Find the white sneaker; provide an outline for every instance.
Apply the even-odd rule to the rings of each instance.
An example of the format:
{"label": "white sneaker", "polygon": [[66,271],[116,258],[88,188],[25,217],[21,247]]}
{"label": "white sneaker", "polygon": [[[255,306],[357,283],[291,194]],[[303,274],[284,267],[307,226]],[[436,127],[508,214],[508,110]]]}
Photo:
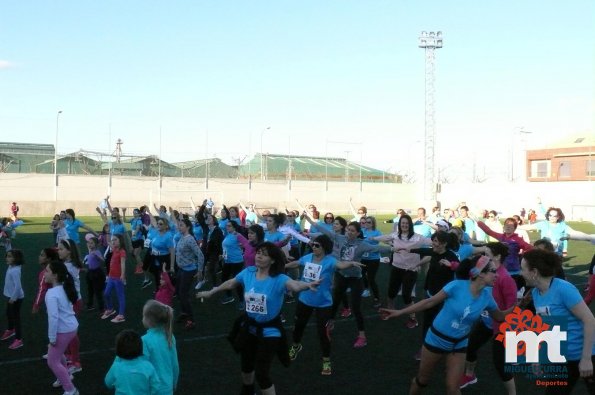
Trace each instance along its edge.
{"label": "white sneaker", "polygon": [[48,358],[48,354],[47,353],[43,355],[42,358],[47,360]]}
{"label": "white sneaker", "polygon": [[364,289],[364,290],[361,295],[363,297],[370,297],[370,291],[368,289]]}
{"label": "white sneaker", "polygon": [[79,395],[79,391],[75,388],[71,391],[66,391],[62,394],[65,395]]}
{"label": "white sneaker", "polygon": [[[62,384],[59,379],[55,379],[57,380],[53,383],[52,382],[52,387],[57,388],[58,388],[62,386]],[[71,373],[70,377],[71,381],[75,378],[74,377]]]}
{"label": "white sneaker", "polygon": [[198,281],[195,287],[195,290],[199,290],[206,284],[206,280],[200,280],[202,281]]}

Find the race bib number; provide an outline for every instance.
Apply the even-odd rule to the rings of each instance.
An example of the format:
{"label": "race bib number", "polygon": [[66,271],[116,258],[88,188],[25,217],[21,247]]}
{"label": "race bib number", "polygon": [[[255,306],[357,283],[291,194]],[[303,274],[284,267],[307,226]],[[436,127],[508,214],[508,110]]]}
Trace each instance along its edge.
{"label": "race bib number", "polygon": [[265,294],[253,293],[249,293],[245,295],[246,312],[251,313],[267,315],[267,305],[266,301],[267,297]]}
{"label": "race bib number", "polygon": [[319,280],[322,268],[322,266],[318,264],[310,263],[306,263],[304,268],[303,275],[304,281],[309,282],[311,282]]}
{"label": "race bib number", "polygon": [[550,316],[550,310],[549,306],[543,306],[539,307],[536,307],[536,312],[538,315],[545,316]]}
{"label": "race bib number", "polygon": [[144,242],[144,247],[146,248],[150,248],[151,244],[151,239],[145,239]]}

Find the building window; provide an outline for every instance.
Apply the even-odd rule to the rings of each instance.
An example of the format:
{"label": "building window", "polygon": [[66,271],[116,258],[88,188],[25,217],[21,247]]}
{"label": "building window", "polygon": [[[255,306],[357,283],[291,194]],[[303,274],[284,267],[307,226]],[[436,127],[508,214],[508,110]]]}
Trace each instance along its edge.
{"label": "building window", "polygon": [[568,161],[563,161],[559,163],[558,177],[567,178],[571,177],[571,163]]}
{"label": "building window", "polygon": [[595,176],[595,160],[594,160],[591,159],[586,161],[586,175],[589,176]]}
{"label": "building window", "polygon": [[550,160],[537,160],[535,161],[531,161],[531,178],[544,178],[549,177],[551,164]]}

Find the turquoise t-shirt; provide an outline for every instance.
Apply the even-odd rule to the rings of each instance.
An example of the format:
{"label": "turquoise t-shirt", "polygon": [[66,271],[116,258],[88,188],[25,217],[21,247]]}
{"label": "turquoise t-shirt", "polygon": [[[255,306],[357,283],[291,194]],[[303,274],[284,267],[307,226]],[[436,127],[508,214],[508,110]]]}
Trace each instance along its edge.
{"label": "turquoise t-shirt", "polygon": [[[578,319],[570,310],[583,300],[579,292],[574,285],[562,279],[554,278],[547,292],[542,295],[537,288],[533,288],[532,293],[534,303],[537,315],[548,317],[558,317],[567,321],[567,352],[565,356],[568,361],[575,361],[580,360],[582,353],[584,330],[583,322]],[[592,347],[592,355],[595,355],[595,343]]]}
{"label": "turquoise t-shirt", "polygon": [[[271,320],[279,315],[283,304],[287,283],[290,279],[286,274],[279,274],[274,277],[269,276],[262,279],[256,279],[257,267],[248,267],[240,272],[235,278],[244,288],[245,309],[248,316],[258,322],[266,322]],[[263,333],[263,337],[281,337],[280,331],[275,328],[264,328]],[[252,328],[251,333],[256,334],[256,328]]]}
{"label": "turquoise t-shirt", "polygon": [[299,265],[303,267],[302,276],[302,281],[307,282],[312,282],[321,279],[322,280],[316,291],[308,290],[302,291],[299,295],[299,301],[311,307],[327,307],[332,306],[332,292],[331,288],[334,274],[337,262],[336,258],[331,255],[326,255],[319,263],[313,263],[314,254],[308,254],[300,258]]}

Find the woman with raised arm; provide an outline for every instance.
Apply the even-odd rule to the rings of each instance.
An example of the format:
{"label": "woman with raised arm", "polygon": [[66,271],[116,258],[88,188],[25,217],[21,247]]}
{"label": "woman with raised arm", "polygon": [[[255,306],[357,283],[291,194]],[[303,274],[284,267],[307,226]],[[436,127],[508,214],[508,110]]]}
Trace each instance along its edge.
{"label": "woman with raised arm", "polygon": [[286,367],[289,363],[287,341],[280,317],[284,296],[287,291],[299,292],[308,289],[315,290],[321,281],[305,282],[292,280],[284,274],[286,259],[280,248],[271,243],[265,242],[258,247],[255,259],[257,265],[245,269],[234,278],[228,280],[219,286],[207,291],[197,293],[196,298],[208,298],[219,292],[230,290],[242,286],[245,291],[245,311],[234,325],[234,330],[230,337],[236,350],[241,356],[242,395],[253,395],[255,391],[255,381],[260,388],[263,395],[272,395],[276,393],[270,374],[270,367],[276,354]]}
{"label": "woman with raised arm", "polygon": [[417,375],[411,382],[409,394],[414,395],[420,394],[424,388],[429,384],[433,373],[441,359],[446,355],[446,394],[451,395],[460,394],[460,379],[464,370],[468,336],[472,326],[484,310],[488,311],[491,316],[498,321],[503,321],[505,316],[509,311],[500,311],[492,295],[491,288],[496,277],[496,269],[493,265],[490,258],[482,256],[473,259],[473,268],[469,271],[470,280],[456,280],[449,283],[431,297],[399,310],[380,308],[381,317],[385,320],[403,315],[424,311],[439,305],[443,306],[431,325],[431,329],[427,332],[422,349],[420,366]]}
{"label": "woman with raised arm", "polygon": [[205,278],[210,279],[213,287],[217,287],[217,267],[219,264],[220,258],[223,253],[222,244],[224,238],[223,233],[219,227],[217,218],[211,214],[206,212],[206,207],[204,203],[200,208],[196,216],[196,218],[202,229],[203,238],[202,241],[202,249],[206,262],[206,269]]}
{"label": "woman with raised arm", "polygon": [[[364,327],[364,319],[361,310],[361,297],[363,290],[362,272],[360,266],[356,266],[340,270],[335,278],[332,316],[334,317],[338,309],[343,296],[346,292],[347,288],[351,288],[351,308],[355,316],[358,331],[358,335],[353,345],[354,348],[361,348],[367,346],[367,340]],[[339,261],[351,261],[360,262],[365,252],[392,252],[393,248],[389,246],[372,245],[364,241],[360,225],[358,222],[351,222],[346,229],[345,235],[338,234],[334,232],[329,232],[325,229],[320,229],[322,233],[326,234],[333,242],[333,255],[338,248],[338,255],[334,255]],[[307,221],[314,224],[311,218],[305,213]]]}
{"label": "woman with raised arm", "polygon": [[332,375],[330,358],[331,346],[330,331],[332,324],[332,306],[333,302],[331,293],[333,274],[336,270],[362,265],[356,262],[340,262],[332,255],[333,243],[327,235],[320,235],[315,238],[311,245],[313,253],[304,256],[298,260],[287,264],[285,268],[303,266],[302,280],[306,282],[321,281],[317,291],[305,291],[300,294],[295,313],[296,320],[293,335],[293,343],[289,351],[290,360],[295,360],[298,354],[302,349],[301,341],[305,328],[312,313],[315,312],[317,323],[316,323],[319,341],[322,353],[322,375]]}

